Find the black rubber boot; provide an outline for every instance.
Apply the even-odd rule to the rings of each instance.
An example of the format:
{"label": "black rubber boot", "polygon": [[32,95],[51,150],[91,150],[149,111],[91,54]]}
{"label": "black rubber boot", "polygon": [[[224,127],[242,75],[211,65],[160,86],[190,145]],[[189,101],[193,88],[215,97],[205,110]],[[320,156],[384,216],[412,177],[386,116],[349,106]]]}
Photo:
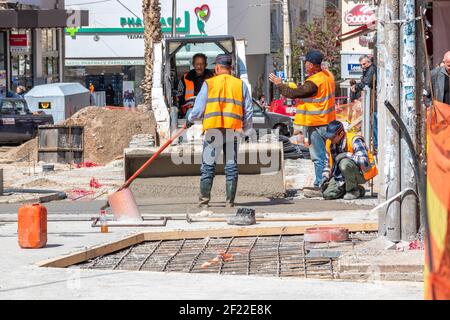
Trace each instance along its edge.
{"label": "black rubber boot", "polygon": [[232,217],[228,220],[228,224],[231,225],[235,225],[244,226],[257,224],[256,223],[255,209],[244,208],[240,208],[237,212],[236,216]]}
{"label": "black rubber boot", "polygon": [[212,180],[211,182],[207,181],[204,181],[200,183],[200,190],[199,205],[197,205],[201,208],[207,208],[209,207],[211,188],[212,190]]}
{"label": "black rubber boot", "polygon": [[237,180],[235,181],[227,181],[226,184],[226,197],[227,195],[226,202],[226,207],[234,207],[235,203],[235,198],[237,190]]}

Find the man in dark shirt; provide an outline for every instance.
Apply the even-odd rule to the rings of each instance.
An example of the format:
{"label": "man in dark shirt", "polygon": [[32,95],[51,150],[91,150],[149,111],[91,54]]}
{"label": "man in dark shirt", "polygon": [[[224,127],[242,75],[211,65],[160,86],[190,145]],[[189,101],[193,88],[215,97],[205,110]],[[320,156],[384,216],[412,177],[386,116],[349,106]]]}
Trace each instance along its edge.
{"label": "man in dark shirt", "polygon": [[194,96],[197,96],[205,80],[210,78],[214,75],[212,71],[206,68],[207,64],[207,56],[201,53],[193,55],[192,65],[193,63],[194,68],[183,76],[183,78],[179,81],[178,90],[178,94],[177,92],[179,106],[184,116],[187,118],[188,114],[192,108],[193,104],[186,105],[186,100]]}
{"label": "man in dark shirt", "polygon": [[[450,51],[445,53],[442,63],[442,65],[432,70],[431,74],[431,78],[433,89],[433,99],[437,101],[445,103],[450,105]],[[430,88],[428,88],[427,92],[427,96],[430,100],[432,97]]]}
{"label": "man in dark shirt", "polygon": [[445,78],[444,95],[443,102],[449,105],[450,105],[450,93],[449,91],[450,83],[449,79],[450,75],[449,75],[446,77]]}
{"label": "man in dark shirt", "polygon": [[363,74],[360,82],[353,85],[351,89],[353,93],[358,93],[364,90],[365,86],[367,86],[371,89],[373,89],[374,85],[374,80],[376,76],[377,70],[375,65],[373,64],[371,58],[366,55],[362,55],[359,59],[361,67],[363,71]]}

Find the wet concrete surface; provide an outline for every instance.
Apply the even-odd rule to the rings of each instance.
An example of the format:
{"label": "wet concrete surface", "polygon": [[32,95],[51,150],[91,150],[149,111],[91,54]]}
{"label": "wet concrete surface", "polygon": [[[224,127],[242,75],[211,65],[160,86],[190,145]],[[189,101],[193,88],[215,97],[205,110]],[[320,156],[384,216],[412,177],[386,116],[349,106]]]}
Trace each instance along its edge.
{"label": "wet concrete surface", "polygon": [[[250,207],[255,209],[259,213],[290,213],[321,212],[333,212],[347,210],[369,210],[374,206],[348,203],[337,201],[327,201],[316,199],[295,199],[283,198],[271,199],[259,197],[246,197],[238,196],[236,200],[236,208],[225,208],[225,195],[212,196],[211,207],[206,210],[216,213],[235,213],[238,207]],[[140,210],[142,214],[167,215],[178,213],[195,213],[204,210],[197,207],[197,197],[180,197],[171,198],[169,202],[167,198],[136,197]],[[79,214],[89,214],[94,215],[98,214],[100,209],[105,203],[105,201],[58,201],[45,204],[49,215],[56,214],[70,215]],[[4,204],[0,206],[0,216],[3,214],[17,214],[20,204]]]}

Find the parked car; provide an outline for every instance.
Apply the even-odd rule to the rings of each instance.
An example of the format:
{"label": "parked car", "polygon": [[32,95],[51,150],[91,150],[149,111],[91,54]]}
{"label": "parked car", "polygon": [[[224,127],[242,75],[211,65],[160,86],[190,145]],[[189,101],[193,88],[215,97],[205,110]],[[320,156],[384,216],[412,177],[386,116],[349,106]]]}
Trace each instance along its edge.
{"label": "parked car", "polygon": [[255,130],[264,129],[279,129],[280,134],[286,136],[291,136],[293,133],[293,123],[292,119],[288,116],[276,113],[270,112],[265,111],[263,107],[253,98],[253,125]]}
{"label": "parked car", "polygon": [[38,126],[52,124],[54,123],[53,116],[43,113],[31,113],[28,107],[25,99],[15,98],[4,98],[0,100],[0,143],[21,143],[34,138],[37,134]]}

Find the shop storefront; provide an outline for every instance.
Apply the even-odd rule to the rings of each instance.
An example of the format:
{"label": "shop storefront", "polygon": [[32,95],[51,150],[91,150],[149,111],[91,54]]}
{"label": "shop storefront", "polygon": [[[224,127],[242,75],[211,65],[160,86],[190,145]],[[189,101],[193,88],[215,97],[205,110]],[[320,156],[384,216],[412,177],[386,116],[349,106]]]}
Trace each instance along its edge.
{"label": "shop storefront", "polygon": [[[65,75],[66,81],[76,81],[87,87],[92,83],[96,91],[106,91],[110,85],[114,92],[114,105],[122,106],[129,103],[130,96],[135,98],[133,102],[136,106],[142,102],[142,95],[140,86],[144,76],[144,28],[142,16],[142,0],[131,0],[126,2],[126,8],[117,2],[94,2],[85,7],[82,0],[74,0],[66,3],[69,7],[73,4],[75,8],[89,9],[90,22],[88,27],[66,29],[66,68]],[[247,39],[247,65],[254,67],[255,71],[249,70],[252,84],[267,78],[265,71],[266,63],[265,58],[270,52],[270,25],[266,23],[270,18],[269,7],[249,7],[251,1],[243,0],[238,3],[227,0],[191,0],[187,1],[178,1],[177,8],[176,35],[182,37],[225,35],[232,35],[239,39]],[[171,24],[172,20],[171,1],[161,1],[161,22],[163,36],[168,37],[172,34]],[[190,59],[194,53],[186,57],[186,69],[190,68]],[[256,9],[262,12],[255,13]]]}
{"label": "shop storefront", "polygon": [[48,0],[47,5],[51,9],[39,7],[40,2],[27,1],[25,5],[20,5],[19,10],[16,4],[7,4],[0,8],[0,94],[4,96],[11,95],[19,85],[29,90],[36,85],[59,82],[63,80],[64,38],[64,30],[73,15],[77,15],[78,25],[86,25],[88,20],[88,11],[67,11],[63,8],[54,10],[56,3],[52,5]]}

